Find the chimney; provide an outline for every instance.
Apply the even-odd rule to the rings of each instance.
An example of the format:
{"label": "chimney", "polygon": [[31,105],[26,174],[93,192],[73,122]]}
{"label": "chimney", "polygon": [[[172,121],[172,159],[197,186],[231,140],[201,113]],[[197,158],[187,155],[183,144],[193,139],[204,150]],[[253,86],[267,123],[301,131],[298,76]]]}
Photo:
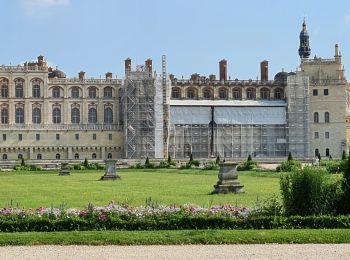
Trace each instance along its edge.
{"label": "chimney", "polygon": [[48,72],[52,72],[53,70],[52,66],[51,68],[50,66],[48,69]]}
{"label": "chimney", "polygon": [[169,77],[171,81],[174,80],[175,76],[173,74],[169,74]]}
{"label": "chimney", "polygon": [[129,74],[130,71],[131,73],[131,59],[129,58],[128,57],[125,61],[125,75]]}
{"label": "chimney", "polygon": [[194,81],[199,81],[200,77],[201,76],[197,73],[195,73],[191,75],[191,80]]}
{"label": "chimney", "polygon": [[40,67],[44,65],[44,56],[40,55],[38,57],[38,66]]}
{"label": "chimney", "polygon": [[211,81],[215,81],[216,80],[216,76],[214,74],[210,74],[212,75],[209,75],[209,80]]}
{"label": "chimney", "polygon": [[151,77],[152,73],[152,61],[151,59],[147,59],[145,62],[145,70]]}
{"label": "chimney", "polygon": [[264,60],[260,63],[261,73],[261,81],[268,81],[268,61]]}
{"label": "chimney", "polygon": [[79,76],[79,80],[84,80],[85,78],[85,72],[84,71],[80,71],[78,74]]}
{"label": "chimney", "polygon": [[108,79],[112,79],[113,74],[111,72],[107,72],[105,75],[105,78]]}
{"label": "chimney", "polygon": [[226,81],[227,79],[227,60],[224,59],[220,61],[219,64],[220,82],[221,81]]}

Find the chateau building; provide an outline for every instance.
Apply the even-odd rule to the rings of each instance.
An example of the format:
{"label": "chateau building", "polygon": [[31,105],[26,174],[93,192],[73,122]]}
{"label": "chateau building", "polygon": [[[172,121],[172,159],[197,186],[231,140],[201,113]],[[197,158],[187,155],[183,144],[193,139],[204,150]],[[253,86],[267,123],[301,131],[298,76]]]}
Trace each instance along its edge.
{"label": "chateau building", "polygon": [[189,79],[178,79],[174,76],[166,73],[165,56],[162,61],[162,72],[159,76],[153,71],[152,60],[146,60],[144,65],[133,69],[131,59],[125,59],[125,79],[114,79],[111,73],[106,73],[105,79],[87,79],[84,72],[80,72],[78,78],[67,78],[62,71],[48,67],[43,56],[39,56],[37,62],[30,62],[17,66],[0,66],[0,130],[0,158],[3,162],[23,158],[38,162],[44,160],[80,160],[84,159],[103,160],[107,158],[122,159],[165,158],[169,155],[175,159],[186,159],[192,154],[196,158],[210,158],[218,155],[222,158],[245,158],[249,155],[260,158],[271,158],[286,157],[290,151],[297,158],[308,159],[317,155],[338,158],[347,147],[347,132],[348,84],[346,79],[338,45],[335,45],[335,58],[323,59],[318,57],[310,58],[311,52],[308,33],[304,20],[299,38],[300,44],[298,52],[300,57],[300,65],[296,72],[279,72],[269,80],[268,61],[264,60],[260,64],[260,79],[239,80],[228,78],[228,64],[226,60],[219,61],[219,78],[214,75],[204,76],[193,73]]}

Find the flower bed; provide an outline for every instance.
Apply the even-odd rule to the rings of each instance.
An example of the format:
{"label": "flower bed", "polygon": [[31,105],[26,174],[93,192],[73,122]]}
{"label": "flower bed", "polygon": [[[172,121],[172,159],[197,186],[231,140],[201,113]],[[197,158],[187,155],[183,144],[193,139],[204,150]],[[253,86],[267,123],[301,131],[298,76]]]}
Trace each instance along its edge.
{"label": "flower bed", "polygon": [[229,205],[215,206],[207,208],[191,205],[177,206],[173,205],[169,206],[152,206],[130,207],[112,204],[105,207],[95,207],[90,205],[85,209],[71,209],[47,208],[30,209],[4,208],[0,210],[0,232],[9,232],[44,231],[105,230],[170,230],[193,229],[261,229],[284,228],[350,228],[350,216],[339,216],[335,217],[331,216],[290,217],[274,216],[257,216],[251,213],[250,209],[234,207]]}

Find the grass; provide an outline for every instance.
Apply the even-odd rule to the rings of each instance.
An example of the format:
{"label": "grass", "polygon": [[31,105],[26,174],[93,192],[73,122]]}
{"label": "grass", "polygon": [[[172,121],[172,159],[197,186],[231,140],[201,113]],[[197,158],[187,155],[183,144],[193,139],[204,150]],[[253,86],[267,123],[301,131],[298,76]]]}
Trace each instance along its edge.
{"label": "grass", "polygon": [[183,244],[250,244],[273,243],[350,243],[350,229],[301,229],[299,230],[194,230],[172,231],[97,231],[75,232],[52,232],[48,233],[36,232],[12,233],[0,233],[0,246],[17,245],[43,245],[47,244],[60,245],[154,245]]}
{"label": "grass", "polygon": [[28,208],[56,206],[63,204],[67,207],[84,208],[89,202],[100,206],[107,205],[111,200],[136,206],[145,204],[145,199],[150,197],[155,202],[162,204],[184,204],[188,203],[206,206],[217,204],[229,204],[249,207],[254,205],[258,199],[262,199],[275,194],[279,194],[279,174],[269,173],[239,172],[239,180],[244,186],[245,194],[209,195],[213,190],[213,186],[218,180],[217,171],[205,171],[194,169],[185,170],[169,169],[121,169],[117,172],[123,179],[115,181],[98,181],[104,171],[72,171],[70,176],[58,176],[58,171],[24,172],[0,172],[0,179],[1,186],[0,193],[0,208],[10,205]]}

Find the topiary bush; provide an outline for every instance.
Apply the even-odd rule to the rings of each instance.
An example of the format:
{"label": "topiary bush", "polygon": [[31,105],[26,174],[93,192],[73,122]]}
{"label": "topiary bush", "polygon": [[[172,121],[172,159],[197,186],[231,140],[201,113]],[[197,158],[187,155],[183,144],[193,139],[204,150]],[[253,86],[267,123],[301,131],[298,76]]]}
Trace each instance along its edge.
{"label": "topiary bush", "polygon": [[257,168],[257,162],[253,160],[252,159],[252,158],[250,154],[245,162],[242,162],[238,165],[237,170],[239,171],[243,171],[252,170],[256,168]]}
{"label": "topiary bush", "polygon": [[291,159],[293,160],[288,160],[284,162],[281,163],[276,169],[277,172],[290,172],[294,170],[300,170],[302,167],[301,163],[299,161],[295,160]]}

